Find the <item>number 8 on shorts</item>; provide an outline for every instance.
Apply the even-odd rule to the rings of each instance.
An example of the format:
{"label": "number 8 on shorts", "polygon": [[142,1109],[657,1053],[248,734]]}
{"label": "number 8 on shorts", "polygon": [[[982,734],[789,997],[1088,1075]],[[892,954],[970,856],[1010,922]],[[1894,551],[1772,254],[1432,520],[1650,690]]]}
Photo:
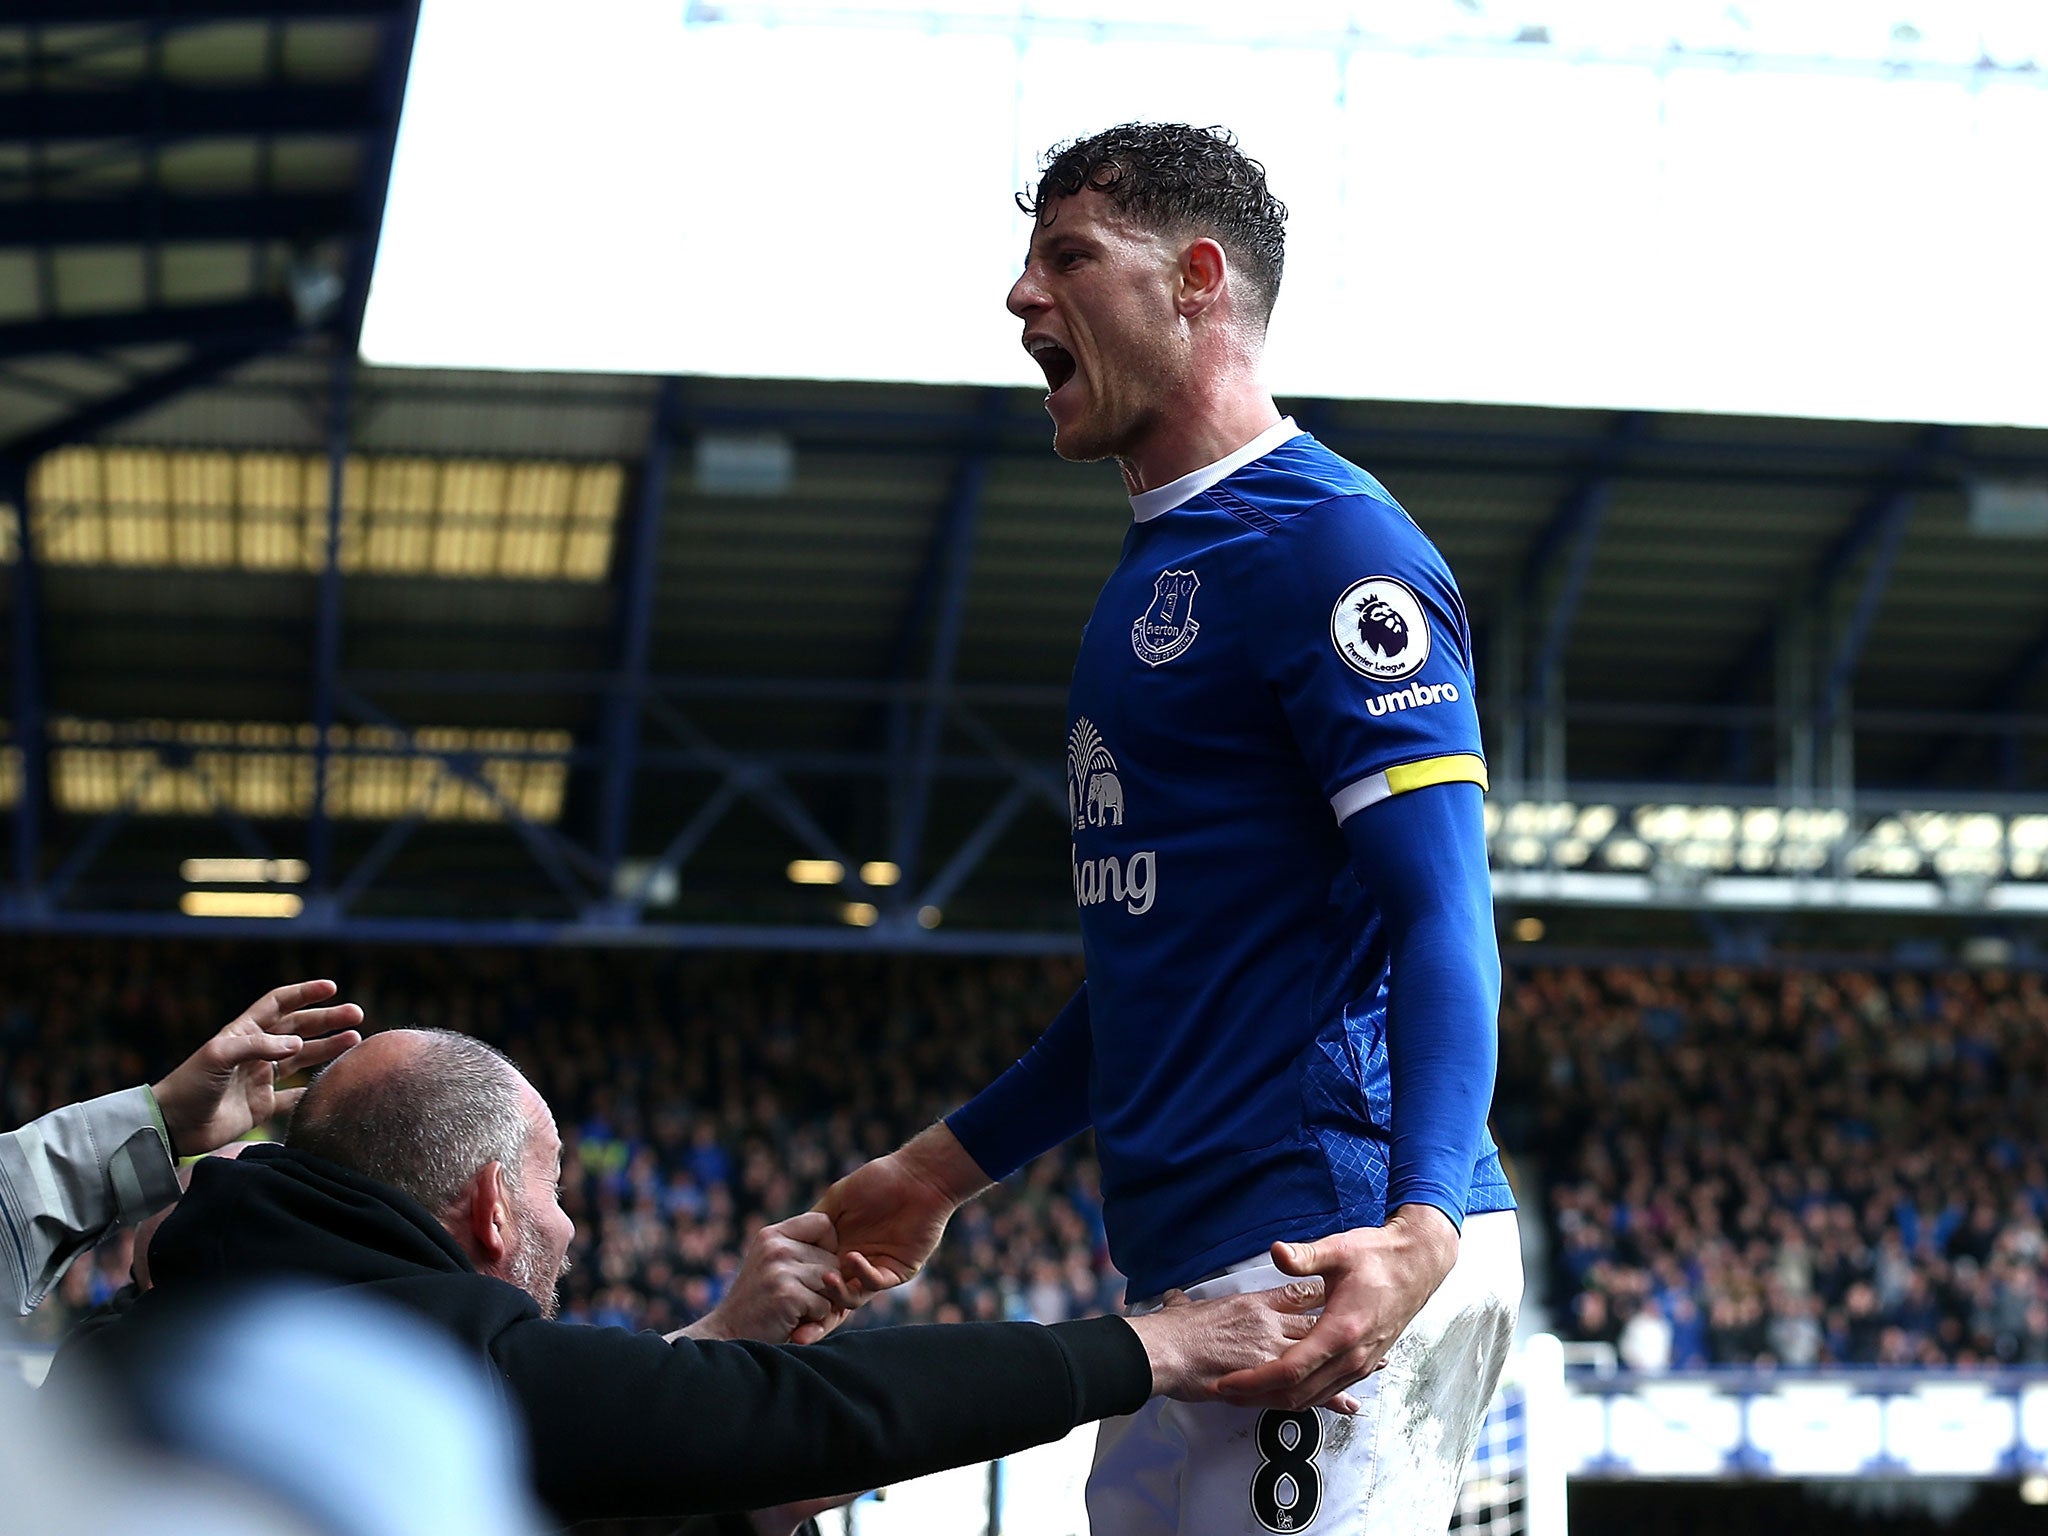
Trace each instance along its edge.
{"label": "number 8 on shorts", "polygon": [[1321,1502],[1322,1482],[1315,1460],[1322,1441],[1321,1421],[1317,1411],[1266,1411],[1259,1416],[1254,1442],[1262,1461],[1251,1482],[1250,1499],[1253,1514],[1266,1530],[1277,1533],[1301,1532],[1315,1519]]}

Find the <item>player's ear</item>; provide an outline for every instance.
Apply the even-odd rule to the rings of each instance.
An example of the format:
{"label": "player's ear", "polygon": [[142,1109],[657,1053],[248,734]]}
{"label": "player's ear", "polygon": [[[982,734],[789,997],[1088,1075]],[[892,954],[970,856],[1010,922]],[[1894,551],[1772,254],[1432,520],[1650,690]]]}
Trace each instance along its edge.
{"label": "player's ear", "polygon": [[1220,244],[1212,238],[1202,237],[1193,241],[1183,250],[1179,263],[1176,300],[1178,311],[1184,319],[1192,319],[1210,308],[1222,298],[1227,285],[1228,263]]}

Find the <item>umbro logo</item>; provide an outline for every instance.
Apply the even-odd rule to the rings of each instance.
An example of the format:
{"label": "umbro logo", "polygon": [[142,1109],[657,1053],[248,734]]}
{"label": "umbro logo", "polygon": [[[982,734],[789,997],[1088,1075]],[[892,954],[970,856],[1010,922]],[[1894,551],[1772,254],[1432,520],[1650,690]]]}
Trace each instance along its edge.
{"label": "umbro logo", "polygon": [[1456,702],[1461,696],[1455,685],[1449,682],[1441,684],[1416,684],[1391,692],[1368,697],[1365,701],[1367,712],[1375,717],[1441,702]]}

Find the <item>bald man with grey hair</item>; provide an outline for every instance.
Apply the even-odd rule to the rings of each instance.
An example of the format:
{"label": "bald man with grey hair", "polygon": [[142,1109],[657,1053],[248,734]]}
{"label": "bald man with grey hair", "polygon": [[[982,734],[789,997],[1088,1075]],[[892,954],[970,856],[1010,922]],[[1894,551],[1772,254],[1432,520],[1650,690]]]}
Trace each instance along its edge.
{"label": "bald man with grey hair", "polygon": [[563,1520],[761,1510],[785,1532],[795,1523],[787,1506],[1010,1454],[1161,1395],[1206,1401],[1223,1375],[1275,1357],[1308,1332],[1322,1291],[1315,1281],[1208,1302],[1172,1304],[1149,1316],[1056,1324],[980,1323],[867,1331],[801,1346],[781,1341],[827,1331],[845,1315],[840,1263],[829,1218],[811,1211],[758,1233],[725,1300],[702,1322],[671,1336],[563,1324],[548,1317],[574,1226],[558,1202],[561,1140],[545,1101],[504,1056],[466,1036],[403,1029],[371,1036],[309,1088],[286,1143],[203,1165],[149,1250],[155,1286],[129,1313],[80,1344],[78,1367],[136,1371],[155,1329],[171,1326],[182,1300],[216,1287],[275,1275],[395,1299],[441,1326],[496,1371],[525,1420],[538,1494]]}
{"label": "bald man with grey hair", "polygon": [[[378,1036],[366,1070],[320,1076],[307,1091],[291,1124],[287,1143],[401,1191],[456,1231],[476,1208],[473,1185],[487,1168],[509,1181],[513,1244],[504,1259],[503,1277],[532,1296],[545,1319],[558,1315],[558,1282],[567,1269],[566,1250],[572,1228],[558,1201],[560,1145],[533,1147],[538,1119],[554,1134],[545,1106],[509,1057],[475,1038],[444,1030],[401,1030]],[[778,1234],[763,1233],[768,1244],[784,1256]],[[822,1266],[813,1266],[820,1291],[824,1286]],[[379,1070],[388,1057],[393,1070]]]}

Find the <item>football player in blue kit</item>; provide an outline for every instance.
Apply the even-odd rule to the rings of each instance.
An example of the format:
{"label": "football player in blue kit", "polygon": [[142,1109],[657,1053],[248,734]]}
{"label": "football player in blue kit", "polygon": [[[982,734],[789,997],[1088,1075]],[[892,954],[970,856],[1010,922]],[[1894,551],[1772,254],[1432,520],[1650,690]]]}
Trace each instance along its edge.
{"label": "football player in blue kit", "polygon": [[1085,632],[1071,685],[1066,751],[1073,874],[1088,980],[1021,1061],[941,1123],[840,1181],[826,1196],[849,1285],[864,1294],[914,1275],[962,1201],[1091,1125],[1101,1159],[1108,1244],[1138,1310],[1179,1289],[1199,1298],[1322,1276],[1328,1300],[1316,1328],[1277,1361],[1226,1379],[1215,1403],[1156,1402],[1101,1429],[1087,1500],[1096,1536],[1442,1533],[1511,1341],[1522,1281],[1513,1198],[1485,1123],[1494,1085],[1499,974],[1482,818],[1485,779],[1464,603],[1439,552],[1376,481],[1280,416],[1258,370],[1282,265],[1285,210],[1227,132],[1134,123],[1056,149],[1023,206],[1035,221],[1025,267],[1007,300],[1045,377],[1059,455],[1121,464],[1134,520]]}

